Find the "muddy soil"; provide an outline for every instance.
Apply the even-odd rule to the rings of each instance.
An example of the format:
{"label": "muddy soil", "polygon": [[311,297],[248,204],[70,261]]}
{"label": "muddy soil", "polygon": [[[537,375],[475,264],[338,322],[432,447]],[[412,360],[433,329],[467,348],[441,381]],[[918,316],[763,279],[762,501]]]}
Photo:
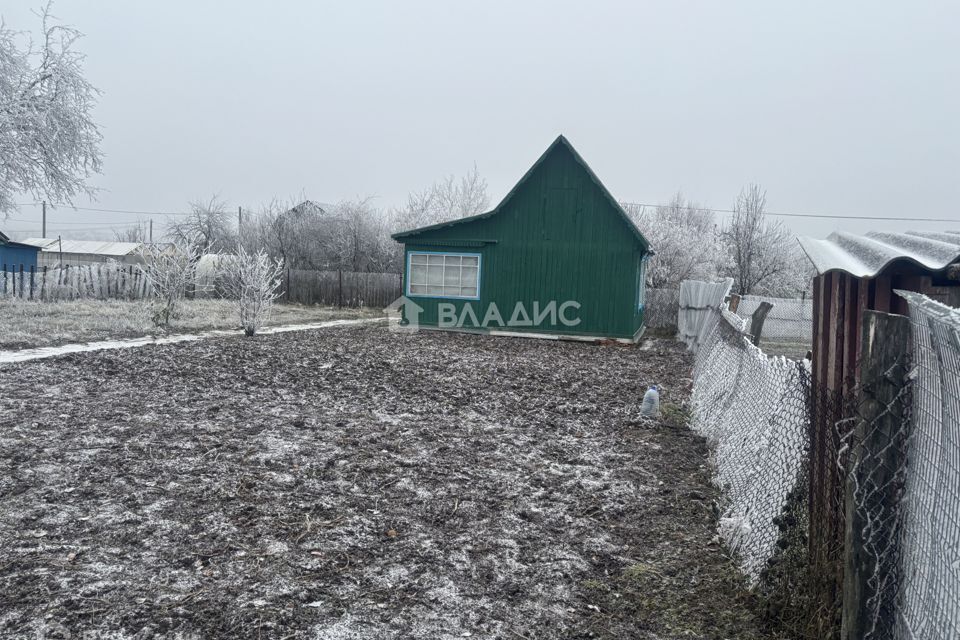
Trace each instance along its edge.
{"label": "muddy soil", "polygon": [[[632,347],[437,333],[395,334],[380,326],[334,328],[245,339],[241,337],[75,355],[0,368],[0,637],[181,638],[765,638],[754,620],[742,579],[717,541],[707,446],[685,427],[691,359],[671,340],[654,340]],[[663,387],[664,416],[656,421],[638,418],[639,400],[649,382]]]}

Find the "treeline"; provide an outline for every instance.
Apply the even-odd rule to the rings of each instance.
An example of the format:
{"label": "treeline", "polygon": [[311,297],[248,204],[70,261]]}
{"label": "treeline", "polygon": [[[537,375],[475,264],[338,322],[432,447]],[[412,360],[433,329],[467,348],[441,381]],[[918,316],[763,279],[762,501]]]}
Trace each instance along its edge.
{"label": "treeline", "polygon": [[802,252],[794,234],[778,220],[766,214],[766,192],[758,185],[750,185],[742,190],[735,199],[730,217],[722,223],[718,222],[713,211],[688,200],[679,192],[666,204],[653,207],[622,203],[625,209],[657,252],[648,265],[647,284],[651,289],[677,290],[681,281],[690,279],[709,281],[724,277],[733,277],[735,293],[794,298],[809,290],[814,275],[812,265]]}
{"label": "treeline", "polygon": [[[248,252],[263,251],[292,270],[397,273],[402,272],[402,247],[389,237],[395,232],[481,213],[490,208],[487,184],[475,168],[462,177],[450,176],[410,195],[404,207],[378,208],[372,198],[361,198],[327,205],[300,198],[275,200],[255,210],[238,211],[218,197],[191,203],[191,213],[169,221],[167,239],[203,254],[236,252],[241,246]],[[780,222],[766,214],[766,193],[758,184],[743,188],[735,199],[730,217],[720,223],[712,212],[677,193],[668,203],[654,207],[622,203],[625,209],[657,252],[648,265],[647,286],[656,289],[675,289],[686,279],[708,280],[732,276],[736,293],[796,298],[811,285],[811,264],[802,254],[793,234]],[[144,241],[146,228],[134,228],[117,235],[119,240]]]}
{"label": "treeline", "polygon": [[[361,198],[327,205],[300,198],[273,201],[254,210],[239,211],[218,197],[190,203],[190,213],[170,220],[167,227],[166,239],[201,255],[215,253],[234,253],[241,247],[252,253],[263,251],[292,270],[401,273],[403,248],[389,236],[399,231],[480,213],[490,207],[486,184],[475,168],[462,177],[450,176],[421,191],[411,193],[405,206],[386,209],[377,207],[372,198]],[[143,242],[149,232],[144,225],[115,234],[118,240]]]}

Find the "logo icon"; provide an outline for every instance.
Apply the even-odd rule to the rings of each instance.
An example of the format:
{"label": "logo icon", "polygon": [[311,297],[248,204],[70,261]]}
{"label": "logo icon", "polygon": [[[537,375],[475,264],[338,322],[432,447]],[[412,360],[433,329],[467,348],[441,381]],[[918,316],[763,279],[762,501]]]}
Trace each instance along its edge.
{"label": "logo icon", "polygon": [[420,314],[425,310],[422,307],[408,297],[402,295],[384,309],[388,319],[388,327],[390,331],[401,332],[410,332],[418,330]]}

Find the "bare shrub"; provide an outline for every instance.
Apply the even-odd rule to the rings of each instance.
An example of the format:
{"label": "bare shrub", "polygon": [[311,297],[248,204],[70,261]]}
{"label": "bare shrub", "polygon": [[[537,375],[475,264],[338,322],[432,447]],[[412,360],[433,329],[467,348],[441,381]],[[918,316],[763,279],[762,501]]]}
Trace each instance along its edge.
{"label": "bare shrub", "polygon": [[144,264],[137,266],[148,280],[150,288],[155,298],[153,320],[156,326],[167,327],[175,313],[177,306],[196,283],[196,265],[200,257],[200,247],[195,245],[179,245],[175,244],[171,247],[160,249],[155,246],[150,246],[142,250]]}
{"label": "bare shrub", "polygon": [[274,302],[280,295],[281,278],[283,269],[282,262],[273,260],[262,250],[255,253],[249,253],[241,246],[236,255],[224,256],[222,263],[222,280],[225,294],[235,302],[241,326],[247,336],[254,336],[268,318]]}

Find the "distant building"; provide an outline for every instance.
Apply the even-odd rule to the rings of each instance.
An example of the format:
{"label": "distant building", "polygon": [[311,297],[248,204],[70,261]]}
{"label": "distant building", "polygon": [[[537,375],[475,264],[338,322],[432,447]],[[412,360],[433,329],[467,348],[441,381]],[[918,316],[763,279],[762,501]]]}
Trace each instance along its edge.
{"label": "distant building", "polygon": [[303,216],[310,215],[330,215],[334,210],[334,205],[326,203],[320,203],[310,200],[306,200],[287,210],[286,215],[299,215]]}
{"label": "distant building", "polygon": [[27,238],[21,244],[30,245],[40,250],[36,263],[38,267],[53,267],[58,265],[71,266],[104,263],[111,260],[130,265],[144,263],[140,253],[145,244],[132,242],[78,240],[62,240],[55,238]]}
{"label": "distant building", "polygon": [[4,269],[8,271],[29,271],[31,267],[37,267],[39,249],[37,247],[27,243],[12,241],[4,233],[0,232],[0,269]]}

